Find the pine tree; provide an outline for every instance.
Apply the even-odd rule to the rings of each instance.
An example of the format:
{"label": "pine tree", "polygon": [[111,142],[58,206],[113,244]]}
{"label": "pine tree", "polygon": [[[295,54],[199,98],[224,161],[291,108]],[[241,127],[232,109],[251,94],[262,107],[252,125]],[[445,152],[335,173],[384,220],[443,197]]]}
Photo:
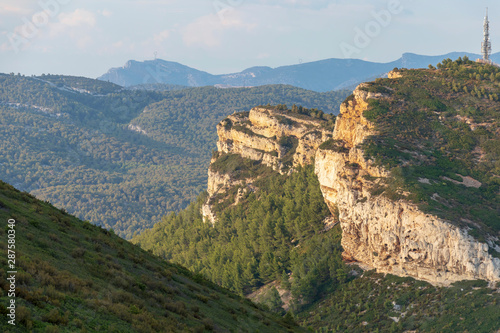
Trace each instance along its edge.
{"label": "pine tree", "polygon": [[283,302],[278,291],[274,286],[270,291],[267,298],[267,302],[265,303],[270,309],[272,311],[276,313],[283,313]]}
{"label": "pine tree", "polygon": [[281,278],[281,282],[280,285],[282,289],[289,290],[291,289],[291,285],[289,279],[289,277],[285,270],[283,270]]}

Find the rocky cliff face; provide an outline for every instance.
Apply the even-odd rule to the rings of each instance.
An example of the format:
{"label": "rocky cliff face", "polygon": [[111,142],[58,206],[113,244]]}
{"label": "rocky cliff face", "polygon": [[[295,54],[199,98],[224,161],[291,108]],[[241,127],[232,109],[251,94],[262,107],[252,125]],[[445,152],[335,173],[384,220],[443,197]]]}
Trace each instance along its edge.
{"label": "rocky cliff face", "polygon": [[[491,281],[500,281],[500,260],[489,253],[498,249],[498,239],[492,237],[484,243],[478,241],[468,234],[468,230],[454,225],[447,221],[422,211],[414,204],[406,200],[392,200],[382,194],[375,194],[374,188],[384,185],[391,173],[367,159],[361,145],[366,138],[377,133],[373,124],[362,115],[369,106],[369,99],[385,99],[390,97],[382,93],[370,93],[367,85],[362,84],[354,91],[353,95],[343,103],[333,131],[326,126],[324,121],[308,116],[272,108],[254,108],[249,112],[232,114],[217,126],[219,136],[217,157],[213,158],[209,174],[208,189],[209,197],[202,210],[203,216],[212,223],[216,222],[213,205],[228,199],[227,195],[235,196],[236,202],[247,193],[255,190],[252,176],[217,170],[214,166],[225,158],[236,155],[265,165],[280,173],[290,172],[294,167],[315,161],[315,167],[325,200],[336,219],[340,222],[343,233],[342,242],[345,259],[359,262],[375,268],[379,271],[425,280],[437,285],[448,285],[453,282],[466,279],[483,279]],[[396,81],[402,76],[394,72],[390,77]],[[238,186],[238,193],[231,190]]]}
{"label": "rocky cliff face", "polygon": [[[239,113],[229,116],[217,126],[218,138],[217,146],[219,152],[229,154],[238,154],[245,158],[261,161],[265,164],[282,173],[287,172],[289,168],[307,164],[311,162],[319,145],[331,136],[331,132],[322,127],[324,121],[297,114],[292,114],[274,109],[257,107],[252,109],[249,113]],[[291,158],[285,160],[286,156]]]}
{"label": "rocky cliff face", "polygon": [[[294,113],[287,110],[280,110],[276,108],[267,108],[257,107],[248,112],[236,113],[229,116],[218,124],[217,131],[219,138],[217,144],[219,157],[235,154],[247,159],[259,162],[283,174],[290,172],[295,166],[311,164],[319,145],[331,137],[332,130],[328,128],[328,121],[320,117],[316,118],[306,114]],[[214,163],[218,161],[216,157],[212,162],[208,172],[208,189],[209,197],[202,209],[203,216],[213,224],[217,220],[212,208],[217,195],[221,201],[220,196],[231,188],[245,184],[247,192],[254,190],[252,177],[241,178],[229,173],[223,173],[213,170]]]}
{"label": "rocky cliff face", "polygon": [[229,187],[236,185],[236,183],[232,182],[230,176],[226,174],[221,174],[217,172],[213,172],[209,167],[208,176],[208,182],[207,191],[209,195],[209,199],[207,201],[202,207],[202,213],[203,217],[213,224],[215,223],[216,217],[212,210],[210,203],[210,198],[215,197],[218,193],[226,191]]}
{"label": "rocky cliff face", "polygon": [[483,279],[491,281],[500,281],[500,259],[492,257],[488,252],[488,244],[479,242],[469,235],[465,229],[461,229],[439,218],[422,212],[414,205],[404,200],[393,201],[381,195],[372,195],[370,190],[390,174],[382,168],[375,167],[371,161],[364,158],[364,153],[359,145],[368,136],[374,133],[373,125],[362,116],[368,105],[367,101],[371,98],[386,98],[381,94],[375,94],[362,90],[360,85],[354,92],[353,98],[347,100],[341,107],[341,113],[337,120],[329,149],[319,149],[316,154],[315,166],[325,200],[332,211],[337,210],[343,233],[342,240],[345,258],[370,265],[379,271],[404,276],[410,276],[439,285],[448,285],[454,281],[468,279]]}

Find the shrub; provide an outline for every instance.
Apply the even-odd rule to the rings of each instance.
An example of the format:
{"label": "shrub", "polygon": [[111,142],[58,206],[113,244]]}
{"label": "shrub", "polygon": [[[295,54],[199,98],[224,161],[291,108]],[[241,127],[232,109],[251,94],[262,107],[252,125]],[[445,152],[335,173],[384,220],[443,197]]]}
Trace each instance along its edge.
{"label": "shrub", "polygon": [[71,256],[74,258],[81,258],[85,255],[86,251],[84,248],[79,247],[72,249]]}
{"label": "shrub", "polygon": [[61,325],[65,325],[68,323],[69,313],[68,311],[63,317],[60,313],[59,309],[55,308],[54,308],[49,311],[49,312],[42,316],[42,321],[48,322],[54,324]]}
{"label": "shrub", "polygon": [[59,333],[60,331],[58,327],[56,326],[50,325],[45,328],[45,333]]}
{"label": "shrub", "polygon": [[28,329],[31,329],[32,325],[31,317],[31,313],[30,309],[24,306],[19,306],[16,310],[16,319],[17,321]]}
{"label": "shrub", "polygon": [[202,321],[203,324],[205,329],[210,331],[214,330],[214,325],[213,321],[209,318],[204,318]]}
{"label": "shrub", "polygon": [[339,153],[348,153],[350,150],[344,147],[344,142],[341,140],[336,140],[332,138],[331,138],[319,145],[319,149],[326,150],[330,150]]}

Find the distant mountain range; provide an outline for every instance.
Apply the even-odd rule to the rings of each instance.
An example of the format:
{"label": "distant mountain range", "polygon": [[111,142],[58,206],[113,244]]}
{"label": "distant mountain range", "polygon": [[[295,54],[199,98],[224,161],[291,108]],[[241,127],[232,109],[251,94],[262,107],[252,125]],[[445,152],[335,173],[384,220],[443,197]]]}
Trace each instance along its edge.
{"label": "distant mountain range", "polygon": [[[237,87],[259,86],[273,84],[286,84],[319,92],[323,92],[353,87],[362,82],[382,76],[395,67],[402,68],[424,68],[430,64],[435,65],[446,57],[454,60],[461,56],[467,55],[470,59],[475,60],[481,57],[480,55],[466,52],[453,52],[444,55],[434,56],[427,56],[410,53],[404,53],[400,59],[387,63],[379,63],[353,59],[329,59],[306,63],[275,68],[267,67],[252,67],[238,73],[215,75],[186,66],[176,62],[172,62],[159,59],[141,62],[131,60],[126,63],[124,67],[110,69],[107,73],[99,77],[99,80],[108,81],[126,87],[147,84],[166,84],[195,87],[202,86]],[[500,52],[491,56],[493,61],[500,62]]]}

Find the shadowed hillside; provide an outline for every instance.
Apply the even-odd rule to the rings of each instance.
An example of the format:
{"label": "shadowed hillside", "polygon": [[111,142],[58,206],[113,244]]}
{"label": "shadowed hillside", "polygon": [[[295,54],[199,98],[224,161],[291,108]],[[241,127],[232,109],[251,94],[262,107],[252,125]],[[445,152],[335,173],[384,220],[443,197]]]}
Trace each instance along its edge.
{"label": "shadowed hillside", "polygon": [[[0,328],[1,332],[25,332],[31,330],[39,332],[195,332],[213,331],[276,332],[301,331],[291,324],[279,320],[248,301],[212,283],[180,266],[171,264],[129,243],[106,230],[81,221],[26,193],[19,192],[6,183],[0,182],[0,220],[3,224],[0,233],[0,246],[2,250],[0,276],[7,277],[7,247],[8,220],[15,219],[15,267],[8,270],[16,269],[16,326],[9,325],[5,319],[1,321]],[[0,313],[5,318],[8,311],[6,307],[11,299],[8,295],[9,283],[3,277],[0,283]]]}

